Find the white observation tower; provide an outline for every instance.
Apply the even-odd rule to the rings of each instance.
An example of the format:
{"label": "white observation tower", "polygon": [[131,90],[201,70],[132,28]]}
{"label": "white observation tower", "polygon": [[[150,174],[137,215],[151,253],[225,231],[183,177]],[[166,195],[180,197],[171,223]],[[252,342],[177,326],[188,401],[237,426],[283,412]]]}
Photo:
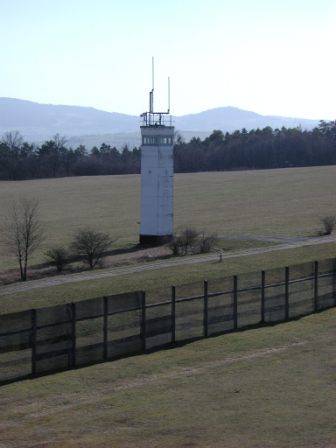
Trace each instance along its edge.
{"label": "white observation tower", "polygon": [[141,145],[141,205],[140,228],[140,244],[159,245],[172,238],[173,232],[173,178],[174,174],[173,161],[174,129],[170,114],[170,85],[168,77],[168,108],[166,112],[154,112],[154,60],[152,63],[152,89],[149,94],[149,112],[144,112],[141,116],[142,120],[141,129],[142,144]]}

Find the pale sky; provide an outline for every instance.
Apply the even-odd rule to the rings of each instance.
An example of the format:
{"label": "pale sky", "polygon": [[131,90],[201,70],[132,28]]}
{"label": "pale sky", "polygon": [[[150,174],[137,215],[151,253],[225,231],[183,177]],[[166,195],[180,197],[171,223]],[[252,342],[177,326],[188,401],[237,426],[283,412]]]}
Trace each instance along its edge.
{"label": "pale sky", "polygon": [[138,115],[148,109],[148,92],[151,87],[151,57],[155,56],[155,109],[167,109],[167,77],[171,76],[171,112],[175,115],[194,113],[217,107],[233,106],[267,115],[279,115],[304,118],[336,120],[336,0],[63,0],[0,0],[0,36],[1,50],[0,97],[20,98],[43,103],[89,106],[108,111]]}

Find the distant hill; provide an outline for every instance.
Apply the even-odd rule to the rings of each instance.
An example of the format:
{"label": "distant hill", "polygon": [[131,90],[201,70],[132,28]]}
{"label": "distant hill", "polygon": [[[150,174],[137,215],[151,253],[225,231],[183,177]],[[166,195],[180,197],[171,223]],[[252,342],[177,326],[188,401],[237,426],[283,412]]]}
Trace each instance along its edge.
{"label": "distant hill", "polygon": [[277,116],[265,116],[249,111],[233,107],[221,107],[194,114],[187,115],[176,118],[177,127],[183,130],[194,131],[211,131],[215,129],[219,129],[230,132],[244,128],[248,130],[259,128],[263,128],[269,126],[273,128],[290,127],[295,127],[300,126],[305,129],[311,129],[318,124],[318,120],[312,120],[297,118],[293,118]]}
{"label": "distant hill", "polygon": [[23,100],[7,98],[0,98],[0,133],[10,130],[17,130],[21,132],[23,136],[30,139],[41,140],[49,138],[57,133],[68,137],[78,135],[83,135],[128,132],[135,131],[139,125],[139,117],[123,114],[107,112],[88,107],[70,106],[41,104]]}
{"label": "distant hill", "polygon": [[[41,104],[24,100],[8,98],[0,98],[0,135],[8,131],[18,130],[27,141],[40,142],[50,138],[57,133],[68,138],[69,145],[75,146],[81,143],[89,147],[99,145],[103,142],[120,147],[126,144],[130,146],[139,145],[140,141],[140,134],[139,130],[140,120],[138,116],[103,111],[88,107]],[[187,141],[194,136],[204,137],[208,135],[215,129],[220,129],[224,132],[230,132],[244,128],[248,130],[269,126],[275,128],[300,126],[305,129],[311,129],[318,124],[318,120],[272,116],[266,116],[232,107],[221,107],[198,113],[174,117],[174,125]]]}

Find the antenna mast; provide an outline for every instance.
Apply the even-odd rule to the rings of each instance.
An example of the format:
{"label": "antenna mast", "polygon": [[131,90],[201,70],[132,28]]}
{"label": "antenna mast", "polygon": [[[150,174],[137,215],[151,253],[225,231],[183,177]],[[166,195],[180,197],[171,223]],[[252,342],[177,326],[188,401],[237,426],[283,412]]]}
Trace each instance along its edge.
{"label": "antenna mast", "polygon": [[168,77],[168,108],[167,112],[169,115],[170,111],[170,77]]}
{"label": "antenna mast", "polygon": [[154,57],[152,57],[152,90],[150,91],[149,106],[149,112],[152,113],[154,112]]}
{"label": "antenna mast", "polygon": [[149,111],[141,114],[141,116],[143,119],[143,126],[161,126],[172,125],[172,120],[170,116],[170,79],[168,76],[168,107],[167,111],[154,111],[154,74],[155,76],[154,69],[154,58],[152,55],[152,88],[149,93]]}

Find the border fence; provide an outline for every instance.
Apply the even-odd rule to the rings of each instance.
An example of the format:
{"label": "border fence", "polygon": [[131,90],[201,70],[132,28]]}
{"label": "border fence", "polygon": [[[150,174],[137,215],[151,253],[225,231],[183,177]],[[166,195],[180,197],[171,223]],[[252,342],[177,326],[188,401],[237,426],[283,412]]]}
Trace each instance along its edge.
{"label": "border fence", "polygon": [[48,307],[17,312],[0,316],[0,384],[111,360],[173,345],[196,339],[225,333],[258,325],[281,322],[307,315],[336,305],[336,259],[330,259],[252,273],[172,287],[166,291],[162,289],[126,293]]}

